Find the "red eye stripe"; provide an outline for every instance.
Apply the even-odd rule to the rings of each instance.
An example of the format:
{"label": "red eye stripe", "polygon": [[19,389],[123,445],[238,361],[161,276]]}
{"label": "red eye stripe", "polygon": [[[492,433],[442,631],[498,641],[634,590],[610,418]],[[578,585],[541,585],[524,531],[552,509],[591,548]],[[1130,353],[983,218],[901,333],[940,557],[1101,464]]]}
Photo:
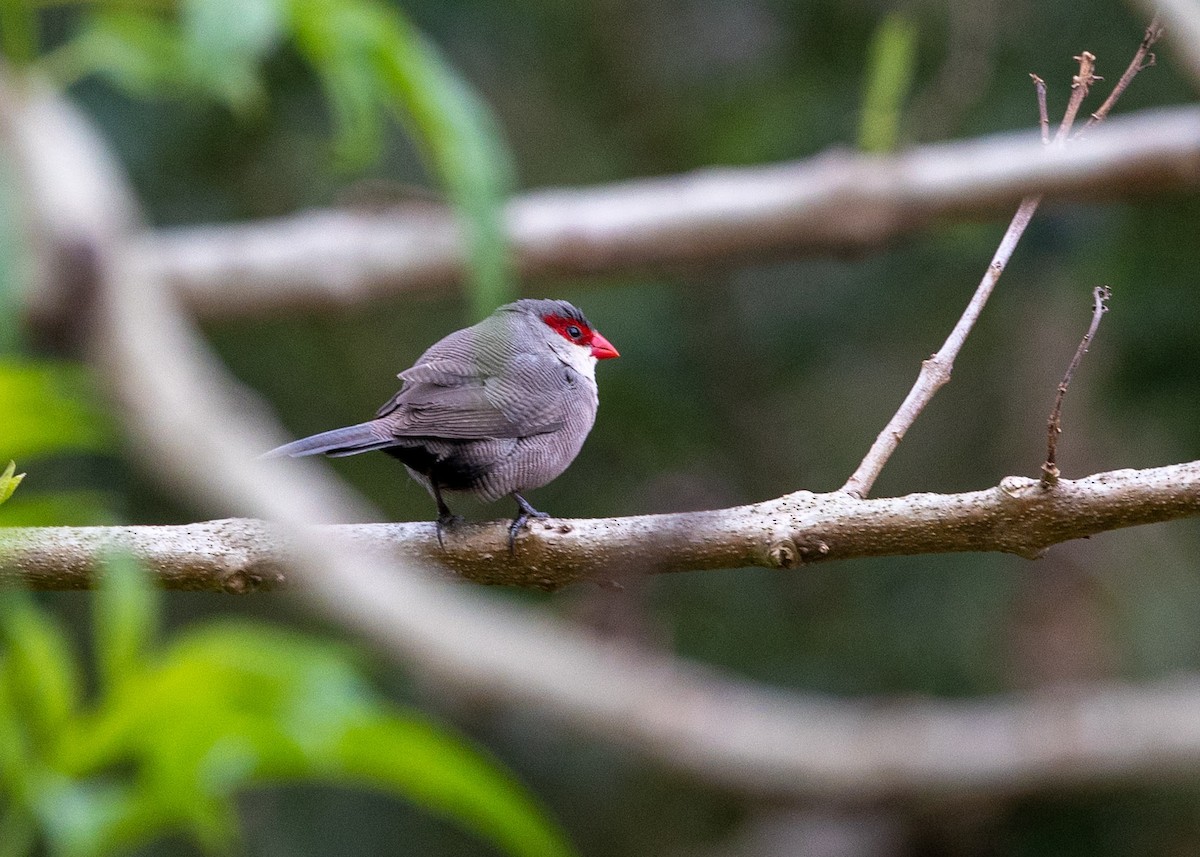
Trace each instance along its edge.
{"label": "red eye stripe", "polygon": [[[575,319],[562,316],[548,315],[543,317],[544,322],[567,340],[580,345],[588,345],[592,342],[593,332],[587,325]],[[577,331],[579,335],[572,335]]]}

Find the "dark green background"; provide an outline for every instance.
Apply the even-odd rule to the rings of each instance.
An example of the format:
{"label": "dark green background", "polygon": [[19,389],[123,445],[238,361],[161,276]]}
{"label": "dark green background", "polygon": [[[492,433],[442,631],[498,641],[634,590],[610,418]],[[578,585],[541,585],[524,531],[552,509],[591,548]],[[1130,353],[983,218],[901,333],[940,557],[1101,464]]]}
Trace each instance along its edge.
{"label": "dark green background", "polygon": [[[623,354],[598,368],[602,404],[596,428],[571,470],[530,499],[558,516],[602,516],[716,507],[841,485],[908,389],[922,359],[941,344],[978,281],[1005,226],[996,221],[942,224],[855,258],[754,259],[725,268],[525,284],[522,292],[576,301]],[[552,596],[495,591],[493,597],[530,599],[592,627],[725,668],[738,675],[813,693],[956,697],[1099,679],[1152,679],[1200,665],[1198,530],[1193,521],[1113,533],[1054,548],[1036,564],[1010,556],[946,556],[853,562],[783,573],[739,569],[627,581],[623,591],[583,586]],[[685,2],[422,2],[403,7],[491,103],[514,150],[522,188],[597,183],[694,169],[803,158],[856,141],[868,43],[891,4],[720,0]],[[1200,458],[1200,325],[1194,264],[1200,208],[1194,196],[1160,194],[1115,205],[1046,205],[1036,218],[945,388],[910,432],[873,493],[983,489],[1008,474],[1037,475],[1054,388],[1088,322],[1091,287],[1106,282],[1114,292],[1110,311],[1067,399],[1059,461],[1065,476]],[[92,79],[72,89],[125,164],[153,223],[164,226],[268,217],[331,203],[365,176],[428,184],[400,127],[391,128],[383,159],[363,174],[334,170],[325,107],[312,75],[286,50],[270,62],[270,108],[246,118],[201,103],[135,101]],[[1014,2],[901,3],[920,34],[914,90],[901,115],[903,145],[1029,127],[1037,120],[1029,71],[1048,80],[1052,114],[1061,112],[1080,49],[1098,55],[1098,72],[1114,82],[1135,48],[1146,22],[1119,3]],[[782,809],[703,785],[520,712],[414,685],[381,661],[381,680],[481,739],[550,805],[588,856],[708,854],[759,814]],[[297,436],[364,419],[395,390],[395,378],[433,339],[470,321],[462,294],[450,289],[339,312],[213,323],[206,332],[234,372],[270,402]],[[1158,786],[1118,786],[1006,799],[941,800],[871,808],[895,823],[902,854],[1186,854],[1200,849],[1200,778]],[[244,801],[250,854],[488,854],[466,835],[403,805],[359,793],[298,788],[252,794]],[[31,474],[20,495],[86,486],[111,490],[115,517],[136,522],[192,521],[200,512],[147,483],[133,448],[123,456],[20,463]],[[394,520],[432,519],[432,501],[386,456],[366,455],[332,464]],[[308,624],[314,621],[286,596],[235,598],[174,595],[168,602],[178,621],[236,610]],[[1163,46],[1160,64],[1138,78],[1117,112],[1194,98]],[[940,79],[951,51],[967,51],[967,72]],[[86,596],[65,596],[63,610],[84,612]],[[510,514],[500,505],[467,510],[475,517]]]}

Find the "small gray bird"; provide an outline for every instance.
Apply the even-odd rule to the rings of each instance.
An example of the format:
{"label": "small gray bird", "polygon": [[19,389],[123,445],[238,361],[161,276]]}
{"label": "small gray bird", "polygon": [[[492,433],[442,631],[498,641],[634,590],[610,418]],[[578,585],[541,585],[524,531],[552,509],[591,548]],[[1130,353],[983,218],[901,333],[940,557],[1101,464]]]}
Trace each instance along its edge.
{"label": "small gray bird", "polygon": [[502,306],[481,322],[448,335],[428,349],[411,368],[398,374],[404,385],[368,422],[328,431],[278,447],[264,457],[296,457],[323,453],[334,458],[378,449],[400,460],[413,478],[430,492],[438,505],[437,532],[441,544],[443,529],[457,521],[444,501],[443,492],[463,492],[489,502],[511,494],[519,509],[509,528],[509,549],[529,517],[549,517],[531,506],[521,493],[547,484],[563,472],[575,458],[594,423],[598,402],[595,368],[597,360],[619,357],[617,350],[587,320],[581,311],[566,301],[524,299]]}

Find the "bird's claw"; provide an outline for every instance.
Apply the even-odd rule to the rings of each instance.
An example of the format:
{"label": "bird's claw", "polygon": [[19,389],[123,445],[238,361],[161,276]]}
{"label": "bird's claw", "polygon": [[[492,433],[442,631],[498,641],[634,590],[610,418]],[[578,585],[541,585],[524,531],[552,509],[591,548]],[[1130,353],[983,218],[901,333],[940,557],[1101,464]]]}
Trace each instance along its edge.
{"label": "bird's claw", "polygon": [[439,546],[443,551],[445,548],[443,534],[446,529],[452,529],[463,522],[464,519],[461,516],[450,514],[439,516],[436,521],[436,533]]}
{"label": "bird's claw", "polygon": [[548,513],[543,512],[530,508],[528,510],[522,509],[517,516],[511,523],[509,527],[509,550],[510,556],[515,555],[515,542],[517,535],[520,531],[528,522],[530,518],[545,519],[551,517]]}

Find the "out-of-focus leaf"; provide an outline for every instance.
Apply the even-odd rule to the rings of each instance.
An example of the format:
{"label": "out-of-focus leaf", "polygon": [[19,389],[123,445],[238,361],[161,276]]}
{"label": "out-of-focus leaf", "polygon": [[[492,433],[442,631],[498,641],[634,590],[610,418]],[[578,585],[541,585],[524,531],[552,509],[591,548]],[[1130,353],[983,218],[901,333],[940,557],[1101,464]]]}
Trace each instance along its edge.
{"label": "out-of-focus leaf", "polygon": [[382,132],[381,116],[386,98],[381,85],[373,58],[376,45],[386,36],[386,17],[374,6],[340,0],[292,0],[292,18],[297,46],[316,70],[334,112],[337,156],[346,168],[361,167],[379,154]]}
{"label": "out-of-focus leaf", "polygon": [[25,66],[34,60],[38,47],[36,9],[32,3],[22,2],[0,2],[0,47],[6,60],[14,66]]}
{"label": "out-of-focus leaf", "polygon": [[481,317],[515,295],[503,229],[502,205],[514,182],[512,164],[497,124],[484,103],[442,57],[439,51],[398,12],[371,0],[292,0],[298,45],[321,76],[337,113],[344,153],[367,155],[377,151],[379,128],[370,107],[383,104],[402,117],[417,140],[431,169],[445,187],[466,231],[471,261],[470,291],[475,315]]}
{"label": "out-of-focus leaf", "polygon": [[125,784],[112,780],[75,781],[61,776],[44,777],[32,798],[33,808],[51,851],[57,857],[94,857],[111,852],[112,846],[123,844],[119,832],[139,810],[137,797]]}
{"label": "out-of-focus leaf", "polygon": [[198,90],[237,109],[249,107],[261,97],[259,65],[287,32],[316,71],[332,105],[337,134],[336,151],[345,165],[359,167],[379,155],[383,113],[397,113],[415,137],[430,170],[444,186],[463,226],[470,257],[469,289],[474,316],[481,317],[516,295],[502,221],[502,206],[514,183],[512,162],[493,115],[465,80],[444,60],[440,52],[393,7],[374,0],[182,0],[182,28],[156,13],[128,10],[92,12],[83,31],[47,61],[60,79],[69,80],[91,72],[103,73],[123,87],[145,95]]}
{"label": "out-of-focus leaf", "polygon": [[318,772],[338,781],[355,781],[406,796],[410,800],[468,826],[512,854],[546,857],[565,857],[574,853],[563,833],[528,794],[508,774],[462,740],[422,720],[407,718],[395,711],[381,709],[349,725],[324,759],[316,753],[313,762]]}
{"label": "out-of-focus leaf", "polygon": [[144,778],[143,791],[157,796],[159,817],[170,818],[210,845],[229,841],[233,829],[228,800],[238,789],[264,782],[315,778],[384,790],[452,819],[516,855],[560,856],[573,853],[563,836],[527,793],[495,763],[459,739],[379,701],[354,669],[347,650],[282,631],[239,623],[221,623],[182,635],[142,677],[128,679],[76,735],[71,759],[85,772],[109,758],[135,759]]}
{"label": "out-of-focus leaf", "polygon": [[29,773],[28,744],[26,740],[23,715],[13,699],[15,681],[11,677],[11,663],[7,657],[0,657],[0,785],[11,794],[21,794],[25,789],[25,780]]}
{"label": "out-of-focus leaf", "polygon": [[10,461],[8,465],[0,475],[0,503],[4,502],[12,496],[18,486],[25,477],[25,473],[19,474],[15,473],[16,466],[14,461]]}
{"label": "out-of-focus leaf", "polygon": [[437,48],[410,24],[397,16],[395,46],[379,56],[387,79],[455,205],[467,231],[472,264],[471,289],[475,315],[482,318],[499,305],[516,297],[511,276],[501,210],[513,183],[512,163],[493,115],[466,82],[445,62]]}
{"label": "out-of-focus leaf", "polygon": [[183,0],[181,10],[188,66],[199,85],[220,100],[236,109],[245,109],[263,98],[259,66],[281,38],[285,12],[282,0]]}
{"label": "out-of-focus leaf", "polygon": [[23,807],[8,804],[0,815],[0,857],[25,857],[32,852],[35,841],[36,829],[33,820]]}
{"label": "out-of-focus leaf", "polygon": [[895,12],[886,17],[877,28],[869,50],[866,84],[859,133],[859,146],[863,151],[884,153],[895,149],[898,139],[901,109],[910,90],[915,70],[917,31],[915,24],[903,13]]}
{"label": "out-of-focus leaf", "polygon": [[107,556],[94,607],[97,665],[105,686],[111,690],[120,686],[144,669],[150,646],[158,630],[158,617],[160,612],[159,595],[133,557],[123,552],[113,552]]}
{"label": "out-of-focus leaf", "polygon": [[74,655],[62,628],[36,607],[24,592],[0,592],[0,635],[6,652],[4,678],[9,682],[8,697],[13,708],[25,724],[30,739],[40,746],[54,740],[68,719],[79,708],[81,684]]}
{"label": "out-of-focus leaf", "polygon": [[113,441],[111,431],[98,406],[93,403],[94,396],[82,367],[61,363],[2,361],[0,365],[0,414],[3,420],[3,432],[0,436],[0,455],[3,459],[33,457],[63,450],[102,451]]}
{"label": "out-of-focus leaf", "polygon": [[99,9],[88,15],[80,32],[74,39],[51,56],[52,66],[58,79],[69,81],[93,72],[105,75],[118,85],[144,97],[169,95],[188,88],[189,59],[186,45],[177,27],[156,16],[129,10],[113,10]]}

